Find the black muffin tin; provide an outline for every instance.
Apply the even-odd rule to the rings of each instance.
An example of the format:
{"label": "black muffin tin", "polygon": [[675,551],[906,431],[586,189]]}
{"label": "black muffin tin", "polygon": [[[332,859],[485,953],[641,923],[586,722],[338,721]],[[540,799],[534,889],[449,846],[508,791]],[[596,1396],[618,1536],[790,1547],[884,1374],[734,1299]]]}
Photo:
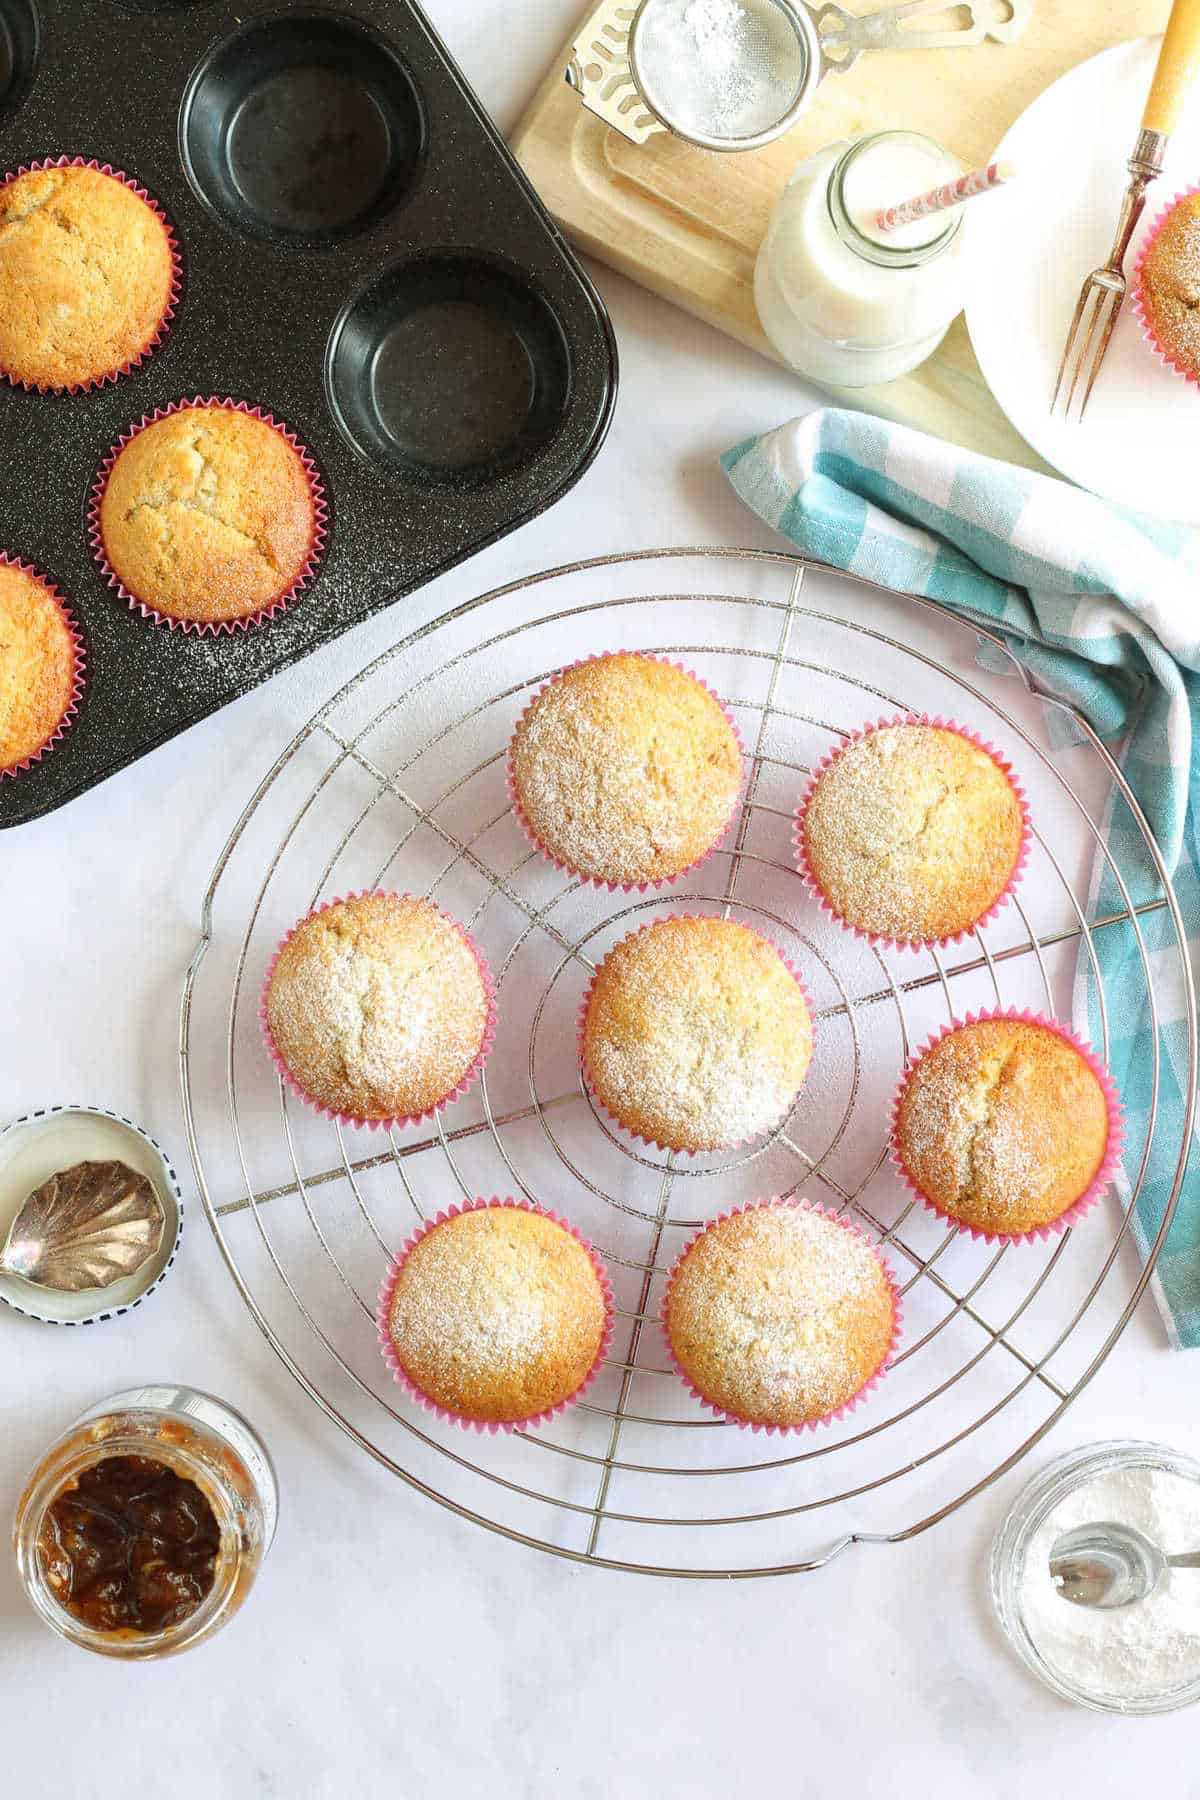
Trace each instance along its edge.
{"label": "black muffin tin", "polygon": [[[616,351],[605,308],[422,13],[404,0],[363,0],[335,8],[192,0],[0,0],[0,176],[36,159],[79,154],[133,175],[170,215],[183,253],[183,298],[163,344],[131,375],[83,395],[39,395],[0,383],[0,548],[39,566],[67,596],[86,642],[87,682],[80,713],[63,739],[28,771],[0,783],[0,827],[44,814],[546,508],[580,476],[604,440],[616,393]],[[88,545],[87,497],[104,454],[133,422],[176,399],[214,394],[261,405],[300,437],[320,468],[330,512],[328,541],[315,581],[274,621],[245,631],[202,636],[145,620],[105,584]]]}

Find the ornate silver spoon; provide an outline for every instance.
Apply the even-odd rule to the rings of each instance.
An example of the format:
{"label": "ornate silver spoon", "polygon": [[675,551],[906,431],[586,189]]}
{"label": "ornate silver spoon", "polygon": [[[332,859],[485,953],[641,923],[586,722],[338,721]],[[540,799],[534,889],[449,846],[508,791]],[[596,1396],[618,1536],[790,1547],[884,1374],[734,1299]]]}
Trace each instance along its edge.
{"label": "ornate silver spoon", "polygon": [[28,1197],[12,1224],[0,1252],[0,1269],[44,1288],[73,1293],[107,1286],[135,1274],[155,1256],[161,1245],[165,1223],[164,1210],[152,1182],[120,1161],[83,1161],[52,1176]]}

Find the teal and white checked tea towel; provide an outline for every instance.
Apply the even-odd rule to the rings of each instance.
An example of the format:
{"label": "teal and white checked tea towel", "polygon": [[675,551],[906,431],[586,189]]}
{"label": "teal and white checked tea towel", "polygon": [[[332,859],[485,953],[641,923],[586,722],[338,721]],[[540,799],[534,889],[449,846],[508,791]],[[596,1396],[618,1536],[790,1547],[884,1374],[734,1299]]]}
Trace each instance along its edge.
{"label": "teal and white checked tea towel", "polygon": [[[867,415],[831,407],[741,443],[721,459],[736,491],[804,554],[893,587],[936,599],[1004,637],[1042,686],[1071,701],[1112,746],[1171,869],[1195,964],[1200,960],[1200,532],[1130,512],[1068,485]],[[1109,1008],[1112,1071],[1131,1119],[1129,1173],[1145,1144],[1151,1077],[1150,1032],[1145,986],[1132,927],[1112,925],[1095,936]],[[1156,1238],[1175,1169],[1188,1061],[1183,995],[1166,986],[1158,1123],[1132,1229],[1143,1255]],[[1172,1340],[1181,1347],[1200,1347],[1200,1161],[1195,1155],[1157,1272],[1156,1290]],[[1102,823],[1108,843],[1138,903],[1160,892],[1126,803],[1114,794]],[[1092,919],[1123,911],[1121,895],[1103,858],[1098,858],[1089,899]],[[1100,1041],[1094,982],[1082,956],[1076,988],[1077,1029]],[[1174,942],[1170,917],[1160,909],[1142,916],[1149,955]]]}

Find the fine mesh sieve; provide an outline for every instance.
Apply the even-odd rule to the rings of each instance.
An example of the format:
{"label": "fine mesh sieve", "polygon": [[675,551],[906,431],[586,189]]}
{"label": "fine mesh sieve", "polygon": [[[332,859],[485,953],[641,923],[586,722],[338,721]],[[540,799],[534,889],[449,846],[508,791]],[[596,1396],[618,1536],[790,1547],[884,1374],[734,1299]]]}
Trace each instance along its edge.
{"label": "fine mesh sieve", "polygon": [[643,97],[670,129],[695,141],[717,140],[730,147],[742,147],[773,137],[802,104],[820,59],[807,16],[775,0],[647,0],[635,19],[629,42],[630,65]]}
{"label": "fine mesh sieve", "polygon": [[635,144],[665,130],[704,149],[727,152],[758,149],[790,129],[826,73],[848,71],[865,50],[945,48],[1014,41],[1031,16],[1033,0],[907,0],[875,12],[853,15],[831,1],[815,7],[798,0],[603,0],[576,38],[565,77],[589,110]]}

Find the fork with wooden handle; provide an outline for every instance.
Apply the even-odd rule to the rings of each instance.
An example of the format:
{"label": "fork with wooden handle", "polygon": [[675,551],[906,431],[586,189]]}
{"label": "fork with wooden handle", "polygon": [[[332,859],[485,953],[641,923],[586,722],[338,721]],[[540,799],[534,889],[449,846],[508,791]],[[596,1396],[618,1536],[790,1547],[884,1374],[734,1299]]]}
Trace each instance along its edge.
{"label": "fork with wooden handle", "polygon": [[1063,416],[1082,419],[1127,291],[1123,261],[1145,205],[1146,188],[1161,173],[1169,137],[1177,123],[1191,82],[1200,65],[1200,0],[1174,0],[1135,147],[1127,165],[1131,176],[1123,198],[1116,235],[1108,261],[1088,276],[1080,293],[1064,349],[1050,408],[1052,414],[1062,399]]}

